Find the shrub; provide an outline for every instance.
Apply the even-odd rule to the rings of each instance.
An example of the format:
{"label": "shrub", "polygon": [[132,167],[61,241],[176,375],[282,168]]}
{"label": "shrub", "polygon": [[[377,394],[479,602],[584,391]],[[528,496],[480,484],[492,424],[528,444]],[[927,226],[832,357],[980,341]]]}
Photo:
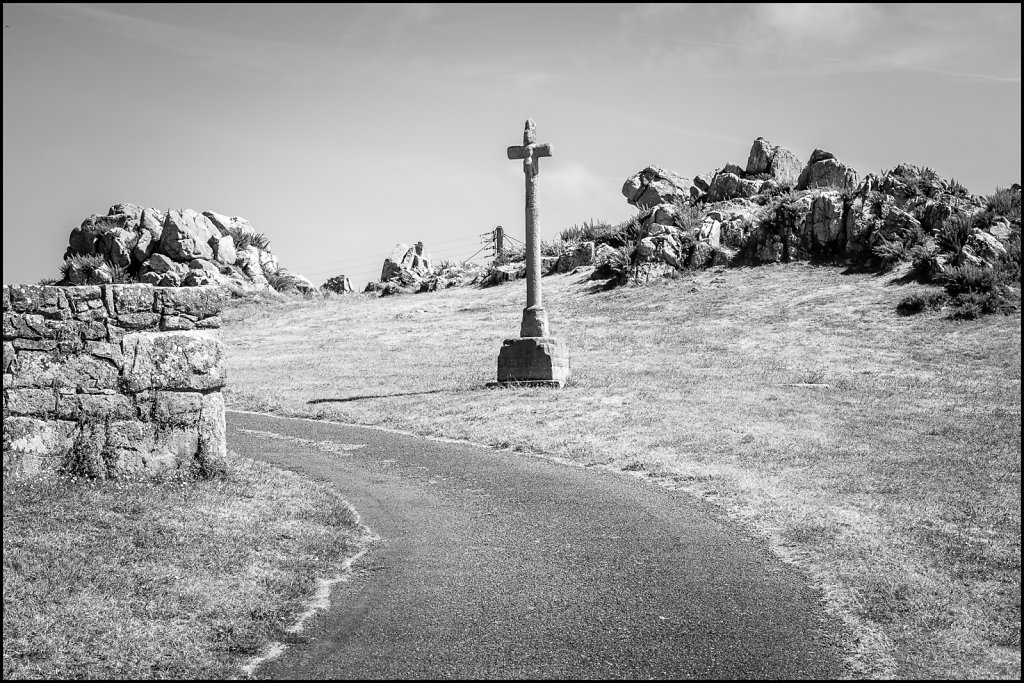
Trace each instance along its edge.
{"label": "shrub", "polygon": [[61,281],[56,278],[41,278],[37,283],[37,285],[42,286],[52,286],[59,285]]}
{"label": "shrub", "polygon": [[899,263],[908,259],[909,255],[908,251],[901,240],[897,239],[891,240],[885,240],[883,237],[872,249],[872,253],[876,260],[879,268],[882,272],[887,272],[892,270]]}
{"label": "shrub", "polygon": [[494,261],[495,265],[501,265],[523,261],[526,259],[526,247],[522,244],[514,244],[510,246],[505,246],[502,254]]}
{"label": "shrub", "polygon": [[954,299],[956,307],[950,314],[949,318],[968,320],[975,319],[983,315],[997,312],[1002,308],[1000,298],[996,292],[965,293]]}
{"label": "shrub", "polygon": [[922,282],[929,282],[933,280],[940,271],[938,256],[938,249],[934,243],[929,243],[925,244],[916,244],[907,251],[907,257],[912,262],[911,274],[918,280]]}
{"label": "shrub", "polygon": [[85,255],[74,254],[66,258],[60,269],[62,282],[69,283],[73,272],[77,274],[83,284],[102,284],[108,281],[104,274],[109,275],[112,270],[103,257],[97,254]]}
{"label": "shrub", "polygon": [[964,249],[975,228],[975,215],[955,213],[940,225],[936,235],[936,241],[940,250],[951,255],[951,262],[955,265],[960,265],[963,260]]}
{"label": "shrub", "polygon": [[1008,188],[997,188],[995,193],[987,197],[985,213],[991,217],[1002,216],[1007,218],[1011,221],[1015,221],[1019,222],[1021,217],[1021,194],[1019,186]]}
{"label": "shrub", "polygon": [[957,197],[966,198],[971,194],[966,187],[955,179],[949,179],[947,186],[947,192]]}
{"label": "shrub", "polygon": [[897,306],[897,312],[904,316],[916,314],[926,310],[934,310],[940,308],[949,301],[948,295],[942,290],[937,291],[911,294],[903,298]]}
{"label": "shrub", "polygon": [[965,294],[972,294],[992,292],[998,284],[997,275],[995,269],[978,266],[970,264],[955,266],[949,268],[941,275],[940,280],[945,286],[946,290],[951,296],[955,297]]}
{"label": "shrub", "polygon": [[609,279],[605,287],[608,289],[626,284],[631,276],[635,276],[637,264],[637,252],[634,244],[629,244],[615,248],[595,270],[590,279]]}
{"label": "shrub", "polygon": [[124,266],[111,266],[110,269],[111,280],[112,284],[128,284],[138,282],[137,278],[131,274],[128,267]]}
{"label": "shrub", "polygon": [[1001,256],[996,264],[996,269],[1001,282],[1012,285],[1015,284],[1019,287],[1021,283],[1021,235],[1019,230],[1014,230],[1008,240],[1002,244],[1006,250],[1006,254]]}
{"label": "shrub", "polygon": [[676,226],[688,231],[699,229],[703,221],[700,211],[698,207],[686,202],[674,202],[675,210],[675,220]]}
{"label": "shrub", "polygon": [[567,245],[565,241],[558,237],[557,239],[550,241],[541,240],[540,250],[542,256],[553,257],[560,257],[567,249]]}

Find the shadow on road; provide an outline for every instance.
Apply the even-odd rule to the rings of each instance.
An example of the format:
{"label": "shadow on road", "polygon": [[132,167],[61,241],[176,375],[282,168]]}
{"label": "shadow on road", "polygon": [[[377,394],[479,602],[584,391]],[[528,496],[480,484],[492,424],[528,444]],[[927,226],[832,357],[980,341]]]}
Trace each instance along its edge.
{"label": "shadow on road", "polygon": [[307,405],[326,403],[341,403],[361,400],[386,398],[441,393],[447,390],[440,389],[432,390],[413,392],[387,394],[385,395],[370,395],[356,396],[341,398],[326,398],[314,399],[307,401]]}

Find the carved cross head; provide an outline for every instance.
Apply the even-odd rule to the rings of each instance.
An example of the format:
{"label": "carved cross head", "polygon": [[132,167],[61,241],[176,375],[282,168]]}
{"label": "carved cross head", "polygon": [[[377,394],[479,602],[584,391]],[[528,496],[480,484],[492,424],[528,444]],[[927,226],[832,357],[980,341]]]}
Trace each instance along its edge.
{"label": "carved cross head", "polygon": [[539,171],[539,157],[551,157],[551,146],[546,143],[540,144],[536,143],[536,127],[534,121],[528,119],[525,123],[522,146],[511,146],[507,148],[507,155],[509,159],[522,159],[524,173],[531,177],[536,176]]}

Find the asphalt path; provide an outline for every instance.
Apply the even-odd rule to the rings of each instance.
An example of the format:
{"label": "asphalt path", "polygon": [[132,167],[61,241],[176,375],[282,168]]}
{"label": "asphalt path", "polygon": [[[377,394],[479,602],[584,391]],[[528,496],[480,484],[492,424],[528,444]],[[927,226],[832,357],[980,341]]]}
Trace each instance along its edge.
{"label": "asphalt path", "polygon": [[623,474],[563,464],[532,456],[321,421],[282,418],[228,411],[228,447],[238,453],[333,483],[380,538],[354,565],[351,581],[335,586],[331,607],[307,625],[308,640],[256,671],[257,678],[836,678],[845,676],[836,622],[825,617],[819,596],[796,570],[776,559],[764,544],[703,501]]}

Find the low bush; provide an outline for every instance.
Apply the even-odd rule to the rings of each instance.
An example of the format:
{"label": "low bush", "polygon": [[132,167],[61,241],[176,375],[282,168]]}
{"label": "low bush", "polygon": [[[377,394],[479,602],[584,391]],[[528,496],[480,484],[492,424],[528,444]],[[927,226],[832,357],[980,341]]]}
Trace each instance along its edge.
{"label": "low bush", "polygon": [[940,225],[936,235],[936,243],[941,251],[951,255],[951,262],[955,265],[960,265],[963,260],[964,249],[975,228],[976,220],[974,215],[955,213]]}
{"label": "low bush", "polygon": [[1021,217],[1021,192],[1018,184],[1010,188],[996,188],[996,192],[987,197],[985,213],[988,216],[993,218],[999,216],[1005,217],[1011,221],[1015,221],[1019,222]]}
{"label": "low bush", "polygon": [[904,316],[916,314],[926,310],[935,310],[939,309],[949,301],[949,297],[943,290],[937,291],[911,294],[903,298],[897,306],[897,312]]}

